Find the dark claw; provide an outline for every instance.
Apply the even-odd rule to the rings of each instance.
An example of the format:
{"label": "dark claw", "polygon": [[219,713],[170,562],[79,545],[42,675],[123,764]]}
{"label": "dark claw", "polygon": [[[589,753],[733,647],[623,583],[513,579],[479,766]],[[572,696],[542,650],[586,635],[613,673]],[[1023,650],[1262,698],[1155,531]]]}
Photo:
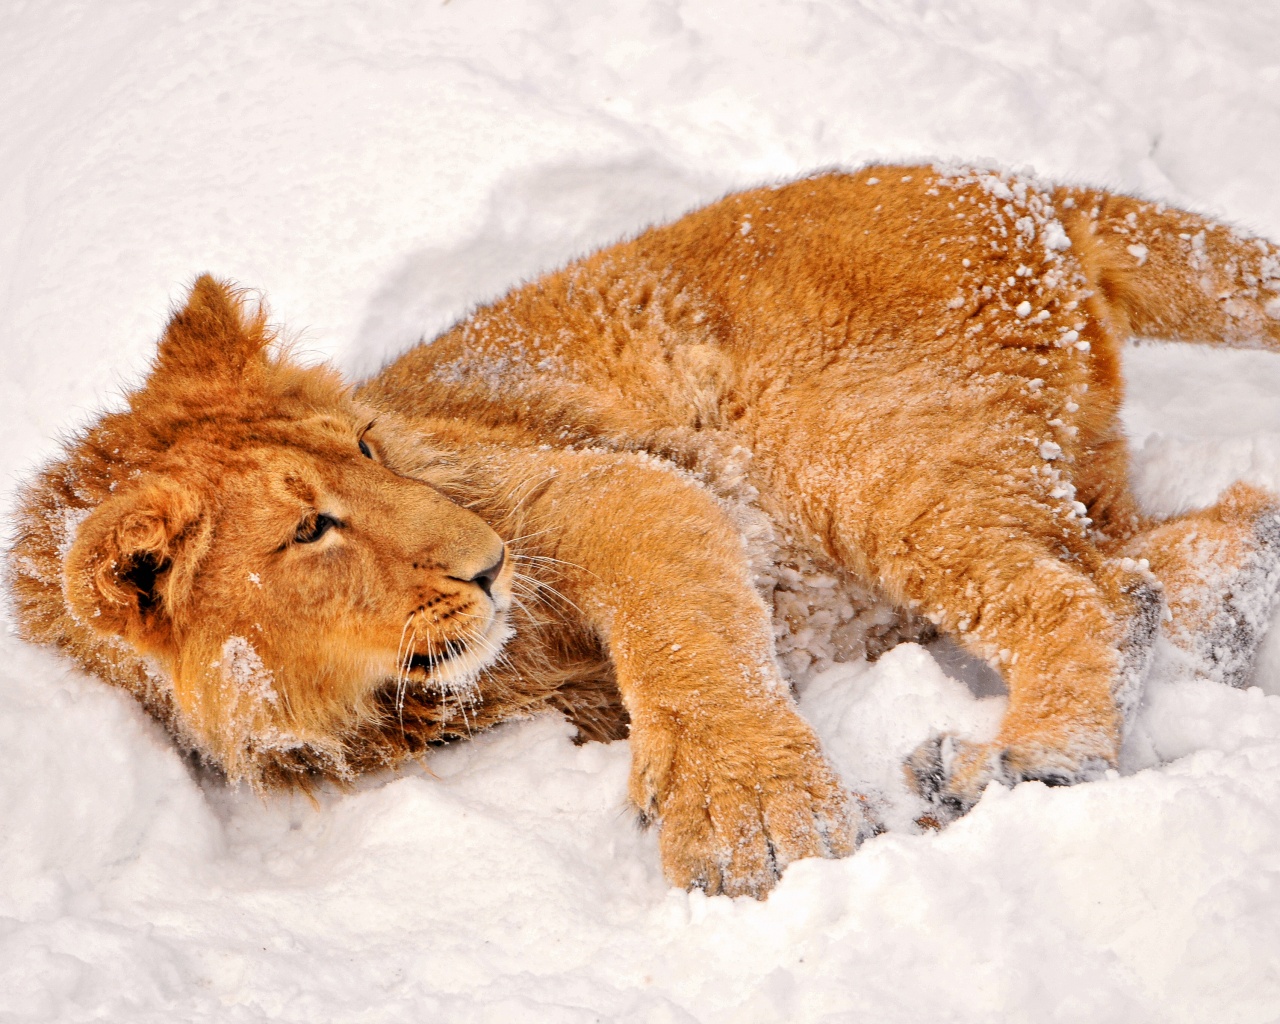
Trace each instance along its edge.
{"label": "dark claw", "polygon": [[1064,787],[1072,785],[1074,780],[1065,775],[1056,773],[1045,773],[1045,774],[1025,776],[1024,781],[1038,781],[1048,787]]}
{"label": "dark claw", "polygon": [[929,817],[941,824],[946,824],[962,816],[968,809],[969,805],[959,797],[945,791],[947,779],[942,754],[943,736],[935,736],[917,748],[904,765],[908,783],[917,793],[931,805],[933,812]]}
{"label": "dark claw", "polygon": [[920,796],[931,802],[936,801],[944,786],[945,778],[941,754],[941,736],[935,736],[915,750],[904,765],[907,775],[907,781]]}

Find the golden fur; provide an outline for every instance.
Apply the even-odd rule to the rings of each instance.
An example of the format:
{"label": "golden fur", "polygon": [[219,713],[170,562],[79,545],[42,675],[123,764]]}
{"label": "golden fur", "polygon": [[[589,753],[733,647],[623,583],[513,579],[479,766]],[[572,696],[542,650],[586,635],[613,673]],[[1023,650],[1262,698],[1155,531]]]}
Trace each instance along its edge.
{"label": "golden fur", "polygon": [[633,805],[660,826],[664,867],[673,883],[763,895],[790,859],[845,854],[875,826],[825,762],[777,664],[804,666],[810,659],[770,618],[796,626],[817,607],[805,578],[835,580],[844,595],[823,657],[864,653],[938,629],[997,666],[1009,688],[1008,715],[991,743],[939,736],[919,747],[907,769],[939,821],[965,810],[990,780],[1070,783],[1113,765],[1160,620],[1192,672],[1241,682],[1276,592],[1278,521],[1273,497],[1238,484],[1214,508],[1159,524],[1143,518],[1127,488],[1119,344],[1130,335],[1280,347],[1280,261],[1275,247],[1187,213],[1131,198],[966,168],[875,167],[734,195],[517,289],[350,391],[328,368],[300,368],[273,347],[263,314],[226,285],[202,276],[166,330],[153,371],[122,413],[102,416],[26,489],[9,574],[24,636],[61,647],[92,672],[128,689],[207,762],[256,786],[300,784],[390,765],[505,718],[552,708],[571,716],[590,739],[631,734]]}

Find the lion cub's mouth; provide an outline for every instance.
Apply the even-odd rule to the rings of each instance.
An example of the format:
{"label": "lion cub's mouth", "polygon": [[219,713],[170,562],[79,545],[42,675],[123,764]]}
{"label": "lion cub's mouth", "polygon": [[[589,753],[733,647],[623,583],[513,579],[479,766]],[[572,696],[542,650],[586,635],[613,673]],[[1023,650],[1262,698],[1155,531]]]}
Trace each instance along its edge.
{"label": "lion cub's mouth", "polygon": [[502,647],[515,632],[504,614],[498,614],[484,632],[473,637],[445,640],[431,653],[413,653],[408,660],[408,671],[437,686],[458,689],[473,685],[482,673],[499,659]]}
{"label": "lion cub's mouth", "polygon": [[413,654],[410,660],[410,670],[418,669],[429,675],[442,664],[466,653],[467,645],[465,641],[459,640],[446,640],[439,652],[431,655]]}

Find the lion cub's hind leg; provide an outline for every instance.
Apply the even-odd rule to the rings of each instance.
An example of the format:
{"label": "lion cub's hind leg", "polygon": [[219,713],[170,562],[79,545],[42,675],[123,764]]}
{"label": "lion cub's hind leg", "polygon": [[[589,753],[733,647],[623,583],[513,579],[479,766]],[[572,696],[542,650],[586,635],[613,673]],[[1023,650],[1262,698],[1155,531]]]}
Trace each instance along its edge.
{"label": "lion cub's hind leg", "polygon": [[950,735],[934,736],[917,748],[905,764],[908,782],[932,806],[928,817],[941,824],[964,814],[992,781],[1009,786],[1034,779],[1049,785],[1068,785],[1094,778],[1117,764],[1126,724],[1138,699],[1157,633],[1162,604],[1159,591],[1139,568],[1124,560],[1099,560],[1091,573],[1047,553],[1019,559],[1019,570],[1011,579],[1010,565],[985,577],[976,589],[984,593],[969,612],[981,625],[961,635],[963,645],[996,664],[1008,685],[1009,705],[995,740],[980,743]]}
{"label": "lion cub's hind leg", "polygon": [[[972,610],[983,628],[963,638],[973,652],[988,655],[993,644],[1003,646],[997,658],[1009,687],[1009,707],[998,738],[988,744],[938,736],[920,746],[907,762],[908,779],[933,806],[931,817],[942,823],[966,811],[990,780],[1010,784],[1033,778],[1054,786],[1082,780],[1115,763],[1127,721],[1134,711],[1157,634],[1167,641],[1165,666],[1185,676],[1244,686],[1280,595],[1280,499],[1248,484],[1235,484],[1215,506],[1146,528],[1102,553],[1081,550],[1072,563],[1037,561],[1037,568],[1006,584],[1005,594]],[[988,568],[979,561],[969,564],[970,579],[984,577]]]}
{"label": "lion cub's hind leg", "polygon": [[1125,542],[1118,553],[1131,558],[1148,560],[1151,570],[1163,585],[1167,612],[1161,631],[1168,643],[1164,667],[1185,678],[1204,678],[1234,686],[1248,683],[1257,649],[1269,626],[1280,589],[1280,499],[1249,484],[1237,483],[1227,490],[1217,505],[1157,524]]}
{"label": "lion cub's hind leg", "polygon": [[[1092,778],[1117,764],[1128,712],[1136,703],[1159,628],[1161,597],[1158,584],[1130,559],[1106,556],[1092,544],[1082,521],[1068,518],[1062,502],[1052,500],[1038,473],[1023,483],[964,467],[965,487],[905,493],[891,515],[848,517],[850,541],[878,555],[870,568],[892,596],[930,615],[971,653],[993,664],[1008,685],[1008,707],[997,735],[987,743],[940,736],[927,741],[908,759],[908,782],[933,805],[932,817],[945,822],[974,805],[989,781],[1011,785],[1027,779],[1062,785]],[[1004,449],[995,454],[1008,466],[1018,454]]]}

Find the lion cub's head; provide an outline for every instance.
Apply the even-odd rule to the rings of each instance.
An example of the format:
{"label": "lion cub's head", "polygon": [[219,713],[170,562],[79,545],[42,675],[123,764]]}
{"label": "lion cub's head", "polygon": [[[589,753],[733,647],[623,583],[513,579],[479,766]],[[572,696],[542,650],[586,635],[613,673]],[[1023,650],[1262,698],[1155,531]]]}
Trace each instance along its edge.
{"label": "lion cub's head", "polygon": [[[373,711],[371,702],[390,682],[464,686],[493,660],[509,634],[510,576],[502,540],[486,523],[424,481],[401,475],[383,461],[388,426],[355,403],[332,370],[299,368],[271,352],[264,316],[225,285],[202,276],[163,336],[154,369],[125,412],[104,417],[27,491],[10,578],[27,634],[61,632],[56,640],[93,669],[132,652],[142,656],[182,732],[233,777],[253,777],[254,763],[269,748],[323,750]],[[54,575],[60,579],[62,626],[47,607]]]}

